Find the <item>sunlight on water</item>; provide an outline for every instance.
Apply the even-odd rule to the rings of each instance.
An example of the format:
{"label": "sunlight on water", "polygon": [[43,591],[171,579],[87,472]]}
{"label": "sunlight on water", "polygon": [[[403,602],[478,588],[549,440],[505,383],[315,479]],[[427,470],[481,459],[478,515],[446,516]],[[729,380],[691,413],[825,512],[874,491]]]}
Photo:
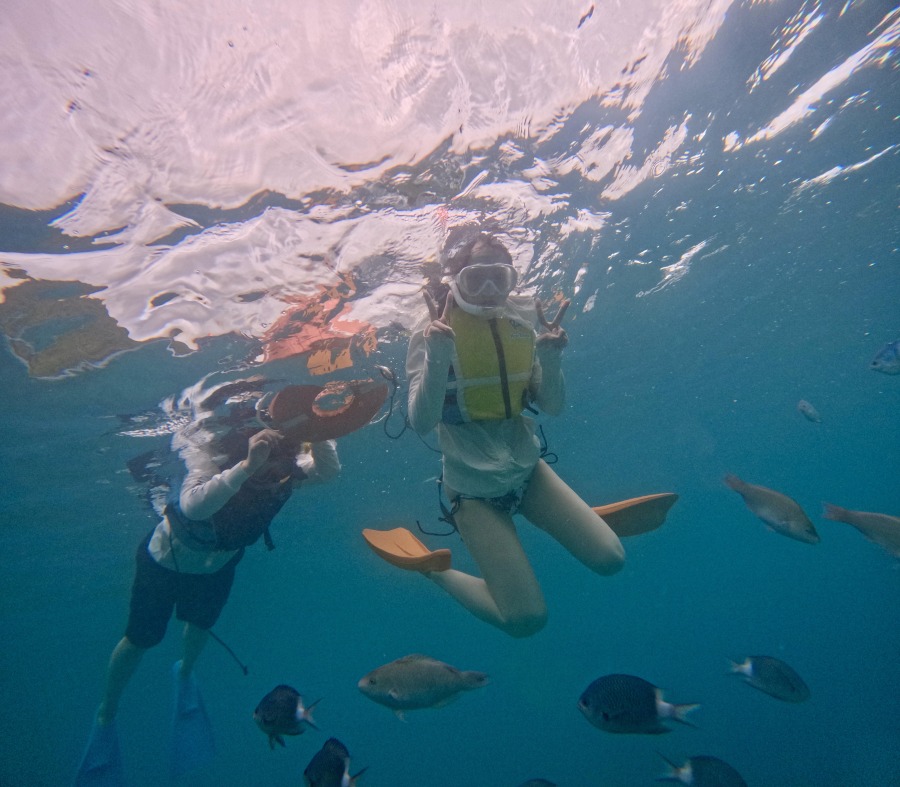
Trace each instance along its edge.
{"label": "sunlight on water", "polygon": [[[667,167],[688,138],[687,120],[667,130],[650,151],[635,150],[634,129],[643,105],[675,47],[687,66],[699,57],[721,23],[727,3],[712,12],[704,4],[647,4],[627,20],[599,12],[584,24],[563,25],[551,7],[517,8],[520,22],[511,26],[504,12],[447,10],[441,18],[421,8],[370,3],[313,11],[272,4],[243,17],[237,10],[213,15],[189,5],[167,14],[116,8],[100,20],[69,7],[49,22],[51,29],[11,42],[22,55],[3,72],[23,111],[6,119],[14,143],[7,148],[0,200],[29,209],[51,209],[76,196],[74,207],[51,222],[67,236],[90,238],[104,250],[52,256],[8,255],[4,263],[34,278],[77,279],[104,288],[98,296],[136,342],[166,337],[195,349],[198,338],[237,332],[261,338],[288,297],[309,295],[384,258],[427,262],[451,226],[487,218],[521,233],[517,258],[550,266],[566,236],[594,229],[572,226],[571,178],[601,185],[603,200],[619,199]],[[397,280],[382,271],[387,287],[356,293],[351,316],[384,328],[386,314],[408,314],[416,304],[421,271],[413,268]],[[198,223],[193,205],[233,209],[268,191],[298,202],[286,211],[257,204],[251,217]],[[600,126],[577,128],[573,116],[586,110],[610,118]],[[240,299],[242,281],[249,281],[267,297]],[[37,154],[45,148],[69,151],[60,161]],[[579,222],[590,222],[591,206],[578,207]],[[58,42],[51,53],[42,50],[50,36]]]}
{"label": "sunlight on water", "polygon": [[[792,98],[772,84],[768,101],[791,103],[757,131],[720,133],[717,115],[683,110],[661,125],[654,99],[669,88],[677,96],[680,72],[697,69],[730,4],[645,5],[626,21],[609,11],[592,14],[581,27],[567,26],[536,3],[511,27],[503,13],[481,12],[478,20],[369,3],[359,8],[296,11],[274,4],[245,15],[186,7],[154,13],[117,7],[98,19],[71,6],[23,35],[27,11],[9,26],[4,88],[18,111],[6,114],[0,199],[12,206],[49,211],[73,198],[74,205],[50,222],[66,236],[88,239],[103,249],[62,255],[4,254],[6,287],[34,278],[81,281],[102,288],[94,295],[137,343],[165,337],[194,350],[200,338],[238,333],[259,339],[292,299],[312,296],[348,277],[369,280],[355,293],[347,316],[384,329],[386,315],[406,315],[415,308],[422,264],[433,258],[451,226],[490,220],[512,232],[520,267],[529,267],[529,282],[545,287],[571,285],[572,271],[551,272],[566,254],[564,243],[597,236],[605,210],[655,178],[662,187],[699,177],[696,190],[717,186],[712,167],[732,166],[717,153],[773,139],[804,119],[820,133],[847,105],[834,109],[821,101],[863,69],[890,64],[900,21],[889,13],[872,28],[866,42]],[[748,91],[761,90],[819,28],[825,14],[804,8],[774,41]],[[890,144],[860,159],[806,175],[801,187],[824,182],[894,149]],[[400,271],[382,270],[385,259],[418,263]],[[277,208],[265,197],[281,193],[296,204]],[[660,286],[671,280],[673,266],[664,265]],[[71,368],[97,359],[62,359]]]}

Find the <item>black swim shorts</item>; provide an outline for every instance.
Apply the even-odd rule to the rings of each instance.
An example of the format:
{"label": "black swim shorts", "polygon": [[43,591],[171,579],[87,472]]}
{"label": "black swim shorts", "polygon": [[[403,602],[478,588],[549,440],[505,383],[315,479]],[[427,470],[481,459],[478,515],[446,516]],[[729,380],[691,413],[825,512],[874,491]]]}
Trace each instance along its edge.
{"label": "black swim shorts", "polygon": [[241,550],[224,566],[212,574],[195,574],[173,571],[158,564],[147,550],[152,532],[141,542],[136,555],[136,571],[131,594],[129,618],[125,634],[131,643],[142,648],[149,648],[158,644],[163,638],[174,608],[178,620],[191,623],[201,629],[209,629],[215,624],[228,598],[234,578],[235,568],[245,550]]}
{"label": "black swim shorts", "polygon": [[462,494],[458,493],[450,500],[451,504],[450,513],[451,518],[458,509],[461,500],[477,500],[487,504],[498,510],[511,516],[517,513],[527,490],[530,481],[530,477],[518,487],[501,496],[488,498]]}

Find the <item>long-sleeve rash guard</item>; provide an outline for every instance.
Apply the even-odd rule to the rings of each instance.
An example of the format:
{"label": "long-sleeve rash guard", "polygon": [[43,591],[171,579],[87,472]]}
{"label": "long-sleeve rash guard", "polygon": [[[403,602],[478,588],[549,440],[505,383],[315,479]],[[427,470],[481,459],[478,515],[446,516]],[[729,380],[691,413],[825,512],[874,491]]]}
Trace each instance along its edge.
{"label": "long-sleeve rash guard", "polygon": [[[452,338],[433,332],[427,340],[423,333],[431,320],[425,317],[416,327],[411,337],[407,355],[406,370],[409,382],[409,418],[414,429],[423,436],[436,427],[443,458],[443,480],[448,488],[467,496],[487,498],[500,497],[522,485],[530,476],[540,456],[540,445],[535,433],[535,421],[527,415],[517,415],[509,419],[483,420],[449,425],[441,420],[452,353]],[[537,342],[529,389],[530,399],[543,411],[556,416],[565,405],[565,385],[560,363],[561,348]],[[504,310],[505,315],[518,318],[534,326],[537,317],[533,299],[511,295]]]}
{"label": "long-sleeve rash guard", "polygon": [[[207,519],[224,507],[249,477],[240,462],[222,471],[209,454],[200,448],[181,452],[188,471],[179,493],[179,505],[186,518],[197,520]],[[148,549],[152,557],[163,567],[187,573],[213,573],[221,568],[235,555],[237,551],[218,551],[202,552],[190,549],[180,542],[172,528],[168,518],[164,516],[152,535]],[[311,452],[298,456],[297,464],[306,476],[302,484],[315,484],[330,480],[341,471],[335,440],[312,444]]]}

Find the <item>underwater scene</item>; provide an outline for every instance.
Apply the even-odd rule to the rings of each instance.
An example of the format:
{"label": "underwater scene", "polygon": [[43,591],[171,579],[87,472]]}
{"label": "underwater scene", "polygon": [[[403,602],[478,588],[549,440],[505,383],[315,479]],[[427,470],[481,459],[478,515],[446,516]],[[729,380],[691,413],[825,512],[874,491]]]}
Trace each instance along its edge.
{"label": "underwater scene", "polygon": [[900,6],[879,0],[540,0],[440,3],[381,0],[315,2],[7,0],[0,26],[0,375],[3,381],[0,571],[0,785],[309,785],[313,787],[637,787],[659,783],[768,787],[900,786]]}

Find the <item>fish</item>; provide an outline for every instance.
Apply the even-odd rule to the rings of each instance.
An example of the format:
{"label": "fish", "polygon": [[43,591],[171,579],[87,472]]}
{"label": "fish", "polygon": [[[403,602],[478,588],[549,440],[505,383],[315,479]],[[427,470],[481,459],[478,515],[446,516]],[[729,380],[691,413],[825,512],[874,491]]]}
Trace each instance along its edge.
{"label": "fish", "polygon": [[364,768],[351,777],[349,771],[350,755],[345,745],[336,738],[332,737],[325,742],[322,747],[311,759],[304,771],[304,778],[306,787],[355,787],[359,778],[368,768]]}
{"label": "fish", "polygon": [[592,16],[595,9],[595,7],[593,3],[588,10],[581,16],[578,24],[576,29],[580,29]]}
{"label": "fish", "polygon": [[786,702],[799,703],[809,699],[810,691],[807,685],[794,669],[784,662],[774,657],[762,655],[748,656],[743,663],[730,662],[732,674],[741,674],[745,683],[769,695]]}
{"label": "fish", "polygon": [[797,404],[797,410],[808,420],[815,423],[821,423],[821,416],[813,405],[806,400],[802,399]]}
{"label": "fish", "polygon": [[698,787],[747,787],[747,784],[740,774],[730,764],[716,757],[705,755],[698,755],[688,759],[680,768],[663,756],[670,770],[662,776],[657,778],[657,781],[674,781]]}
{"label": "fish", "polygon": [[790,538],[809,544],[817,544],[821,539],[813,524],[798,503],[785,495],[768,488],[747,483],[733,474],[725,475],[724,482],[741,495],[750,511],[760,519],[771,529]]}
{"label": "fish", "polygon": [[530,779],[520,784],[518,787],[557,787],[556,783],[550,781],[542,778],[538,778],[534,779]]}
{"label": "fish", "polygon": [[686,715],[700,706],[696,704],[672,704],[663,700],[662,691],[651,683],[639,677],[626,674],[610,674],[596,679],[587,687],[578,700],[578,707],[591,724],[606,732],[621,734],[660,734],[670,732],[670,728],[663,723],[663,719],[671,719],[692,726],[686,719]]}
{"label": "fish", "polygon": [[372,670],[358,681],[358,689],[370,699],[392,709],[399,718],[403,719],[403,711],[409,710],[441,707],[456,699],[461,692],[482,687],[489,683],[489,676],[482,672],[461,670],[423,654],[411,654]]}
{"label": "fish", "polygon": [[870,369],[886,374],[893,375],[900,374],[900,338],[884,345],[876,354],[870,364]]}
{"label": "fish", "polygon": [[294,736],[302,734],[307,727],[317,728],[312,716],[312,711],[318,701],[311,704],[308,708],[304,706],[302,698],[298,691],[290,686],[282,684],[277,686],[262,698],[253,714],[253,719],[264,733],[268,736],[270,748],[274,749],[276,743],[286,746],[283,736],[287,735]]}
{"label": "fish", "polygon": [[867,538],[884,549],[895,558],[900,558],[900,518],[884,514],[849,510],[825,502],[823,515],[826,519],[842,522],[852,525]]}

